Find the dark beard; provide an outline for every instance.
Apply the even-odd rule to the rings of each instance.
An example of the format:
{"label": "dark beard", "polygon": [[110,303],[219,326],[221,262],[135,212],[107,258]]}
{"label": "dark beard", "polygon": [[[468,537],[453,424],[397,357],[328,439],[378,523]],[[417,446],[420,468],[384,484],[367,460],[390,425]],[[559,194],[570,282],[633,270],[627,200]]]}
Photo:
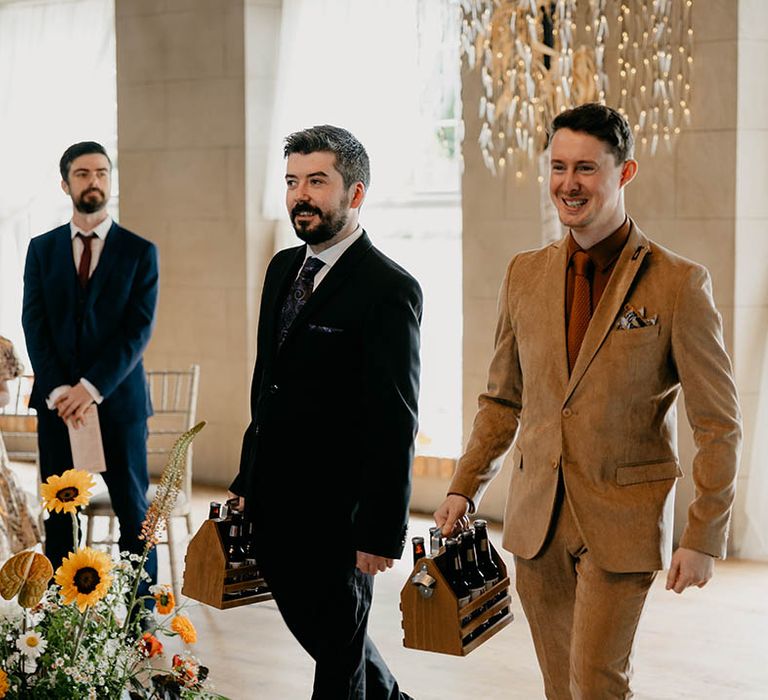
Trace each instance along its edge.
{"label": "dark beard", "polygon": [[[84,214],[90,214],[99,211],[105,207],[106,203],[106,198],[101,190],[92,189],[84,192],[76,199],[73,198],[74,205],[77,211]],[[85,197],[93,193],[100,195],[99,197]]]}
{"label": "dark beard", "polygon": [[[327,242],[343,229],[349,219],[345,201],[341,205],[337,210],[329,212],[323,212],[319,209],[306,204],[298,204],[291,210],[290,218],[296,234],[301,240],[311,245],[316,245]],[[296,224],[296,216],[301,213],[312,213],[320,217],[320,223],[311,229]]]}

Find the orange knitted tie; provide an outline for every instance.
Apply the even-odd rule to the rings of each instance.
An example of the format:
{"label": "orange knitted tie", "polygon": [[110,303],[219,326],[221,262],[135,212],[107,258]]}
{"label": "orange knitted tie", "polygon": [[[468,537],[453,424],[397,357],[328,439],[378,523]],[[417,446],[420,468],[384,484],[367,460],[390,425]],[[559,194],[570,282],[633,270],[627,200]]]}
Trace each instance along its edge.
{"label": "orange knitted tie", "polygon": [[574,277],[573,300],[567,331],[567,346],[569,366],[569,370],[572,371],[579,353],[582,342],[590,322],[592,310],[591,278],[593,263],[585,251],[578,251],[573,254]]}

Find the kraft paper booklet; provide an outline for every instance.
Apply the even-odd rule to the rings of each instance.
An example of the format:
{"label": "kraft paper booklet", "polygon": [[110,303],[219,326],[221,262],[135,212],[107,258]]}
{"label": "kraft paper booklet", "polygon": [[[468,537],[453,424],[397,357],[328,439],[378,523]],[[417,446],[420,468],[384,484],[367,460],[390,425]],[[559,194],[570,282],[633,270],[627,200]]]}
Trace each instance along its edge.
{"label": "kraft paper booklet", "polygon": [[79,428],[74,428],[68,423],[69,436],[74,468],[81,469],[98,473],[106,471],[106,466],[98,415],[97,406],[93,403],[84,414],[83,423]]}

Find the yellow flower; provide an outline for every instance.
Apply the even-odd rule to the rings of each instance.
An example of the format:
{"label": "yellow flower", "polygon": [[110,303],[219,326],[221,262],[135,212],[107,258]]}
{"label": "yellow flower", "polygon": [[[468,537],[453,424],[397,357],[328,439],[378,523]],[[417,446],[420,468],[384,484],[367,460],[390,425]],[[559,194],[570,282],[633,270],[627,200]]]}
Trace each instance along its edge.
{"label": "yellow flower", "polygon": [[5,671],[0,668],[0,698],[5,697],[9,689],[8,677]]}
{"label": "yellow flower", "polygon": [[88,548],[84,548],[68,555],[57,570],[55,576],[55,582],[61,586],[61,594],[66,604],[76,603],[78,608],[82,613],[88,607],[93,605],[104,597],[110,588],[112,581],[110,574],[112,562],[108,554]]}
{"label": "yellow flower", "polygon": [[155,599],[157,612],[163,615],[171,613],[175,606],[175,596],[170,586],[166,585],[159,585],[151,588],[150,590],[153,594]]}
{"label": "yellow flower", "polygon": [[192,644],[197,641],[197,634],[194,626],[187,616],[183,615],[176,615],[171,622],[171,629],[178,634],[185,643]]}
{"label": "yellow flower", "polygon": [[49,511],[76,513],[78,506],[86,506],[89,502],[91,494],[89,489],[94,488],[95,483],[91,474],[81,470],[71,469],[66,471],[61,475],[52,475],[41,485],[40,490],[45,508]]}

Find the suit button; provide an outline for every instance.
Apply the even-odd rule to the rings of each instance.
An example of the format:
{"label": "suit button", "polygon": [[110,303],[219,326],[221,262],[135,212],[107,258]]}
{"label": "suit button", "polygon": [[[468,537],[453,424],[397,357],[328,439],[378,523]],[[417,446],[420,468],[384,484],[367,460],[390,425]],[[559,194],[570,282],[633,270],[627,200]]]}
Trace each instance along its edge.
{"label": "suit button", "polygon": [[562,416],[566,418],[570,417],[573,413],[572,409],[568,407],[567,407],[562,410]]}
{"label": "suit button", "polygon": [[559,466],[559,460],[555,460],[554,462],[553,460],[552,467],[553,469],[557,470]]}
{"label": "suit button", "polygon": [[272,384],[271,386],[270,384],[268,391],[272,394],[276,394],[279,390],[279,386],[276,384]]}
{"label": "suit button", "polygon": [[258,436],[259,434],[259,426],[255,426],[254,431],[254,435]]}

